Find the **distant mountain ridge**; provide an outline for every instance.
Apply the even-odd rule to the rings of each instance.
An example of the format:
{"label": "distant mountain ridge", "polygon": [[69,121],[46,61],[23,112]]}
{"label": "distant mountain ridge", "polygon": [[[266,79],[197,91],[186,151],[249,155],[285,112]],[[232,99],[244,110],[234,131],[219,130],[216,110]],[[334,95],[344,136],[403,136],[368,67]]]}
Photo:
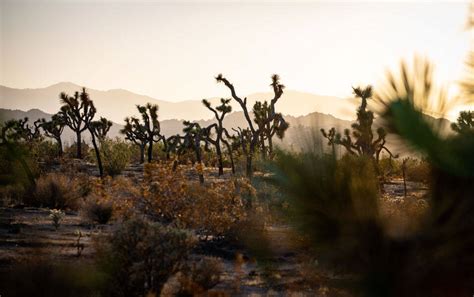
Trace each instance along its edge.
{"label": "distant mountain ridge", "polygon": [[[320,132],[320,128],[329,129],[334,126],[337,131],[341,132],[345,129],[350,127],[353,122],[340,119],[333,116],[316,112],[311,113],[303,116],[284,116],[290,125],[290,127],[282,140],[275,139],[275,144],[285,149],[293,149],[298,150],[311,146],[312,150],[316,144],[318,149],[328,149],[327,140],[323,138]],[[33,109],[26,111],[16,110],[12,110],[0,108],[0,122],[12,119],[18,119],[26,117],[32,122],[40,118],[50,119],[51,115],[38,109]],[[181,120],[170,119],[160,121],[161,133],[168,137],[177,134],[182,134],[183,125]],[[225,118],[224,125],[230,132],[232,128],[241,127],[248,127],[242,111],[229,113]],[[406,154],[409,150],[404,143],[400,142],[397,138],[389,134],[387,138],[387,146],[395,153]],[[429,120],[439,127],[440,131],[444,134],[452,133],[450,127],[451,122],[445,119],[435,119],[427,116]],[[112,138],[118,137],[121,138],[125,137],[119,132],[124,126],[114,122],[108,135]],[[68,128],[66,128],[63,135],[63,141],[68,144],[75,142],[75,134]],[[214,123],[214,120],[199,120],[198,123],[203,127]],[[87,141],[89,141],[88,133],[85,133],[83,138]],[[338,146],[337,149],[340,153],[345,151],[342,147]],[[380,125],[380,121],[376,118],[375,125]]]}
{"label": "distant mountain ridge", "polygon": [[[97,108],[99,116],[103,116],[117,123],[122,123],[125,117],[137,114],[135,104],[143,105],[149,102],[159,105],[160,120],[176,119],[183,120],[203,120],[211,119],[212,113],[203,106],[200,100],[191,100],[176,102],[161,100],[148,96],[137,94],[124,89],[100,90],[86,88]],[[52,114],[58,111],[60,106],[59,95],[63,91],[71,95],[81,90],[82,86],[68,82],[62,82],[44,88],[30,89],[20,89],[0,86],[0,108],[26,110],[39,108],[45,112]],[[347,119],[353,119],[356,106],[354,99],[345,99],[329,96],[322,96],[290,90],[286,90],[277,105],[278,111],[286,115],[299,116],[306,115],[314,111],[327,114],[331,114],[338,118]],[[247,96],[248,105],[251,109],[256,100],[269,100],[274,97],[271,92],[251,94]],[[214,105],[218,104],[220,98],[206,98]],[[232,101],[233,112],[241,110],[237,103]]]}

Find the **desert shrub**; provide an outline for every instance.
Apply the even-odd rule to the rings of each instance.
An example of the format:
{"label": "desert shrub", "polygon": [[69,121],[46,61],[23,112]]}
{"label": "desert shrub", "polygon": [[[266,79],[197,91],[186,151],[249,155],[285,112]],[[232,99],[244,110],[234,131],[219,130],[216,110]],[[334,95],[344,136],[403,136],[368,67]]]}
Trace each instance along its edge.
{"label": "desert shrub", "polygon": [[39,174],[40,170],[37,162],[31,155],[25,144],[19,143],[6,143],[0,146],[0,204],[6,205],[17,204],[23,202],[23,199],[28,196],[29,192],[34,188],[35,179]]}
{"label": "desert shrub", "polygon": [[406,179],[410,181],[421,182],[427,183],[430,179],[431,169],[429,164],[426,160],[420,159],[411,158],[407,161],[406,166]]}
{"label": "desert shrub", "polygon": [[30,205],[60,209],[77,209],[79,200],[81,197],[81,192],[77,181],[73,178],[57,173],[50,173],[39,177],[36,181],[36,186],[32,197],[27,201]]}
{"label": "desert shrub", "polygon": [[167,223],[172,223],[179,228],[194,228],[203,234],[224,235],[233,225],[246,218],[246,207],[245,202],[249,196],[255,195],[255,191],[246,179],[237,179],[207,183],[203,185],[197,183],[189,182],[183,172],[179,169],[173,172],[169,164],[145,164],[145,182],[144,199],[147,213],[152,215],[157,219]]}
{"label": "desert shrub", "polygon": [[130,144],[127,143],[117,138],[118,139],[112,140],[108,139],[101,141],[100,152],[102,156],[104,169],[107,174],[111,176],[115,176],[119,174],[124,170],[131,160],[132,152]]}
{"label": "desert shrub", "polygon": [[384,156],[379,160],[378,165],[378,167],[379,173],[382,179],[386,180],[395,177],[401,177],[402,175],[401,167],[401,163],[399,159],[396,159],[385,156]]}
{"label": "desert shrub", "polygon": [[[64,147],[64,156],[70,158],[76,158],[77,149],[77,145],[75,141],[71,145],[67,146]],[[89,152],[91,148],[90,147],[83,139],[82,141],[81,147],[82,155],[83,156],[88,156],[88,152]]]}
{"label": "desert shrub", "polygon": [[34,155],[36,159],[44,163],[49,166],[49,165],[54,164],[55,160],[57,159],[59,154],[58,149],[59,151],[58,144],[55,142],[50,141],[46,140],[41,140],[43,141],[35,141],[32,145],[32,155]]}
{"label": "desert shrub", "polygon": [[206,292],[216,286],[221,281],[222,267],[222,263],[218,258],[208,257],[204,257],[187,265],[186,269],[176,275],[176,278],[173,282],[169,281],[163,289],[162,295],[167,296],[179,296],[183,297],[190,296],[188,297],[197,296],[205,296]]}
{"label": "desert shrub", "polygon": [[101,199],[95,195],[92,195],[87,198],[82,207],[81,211],[83,218],[87,220],[90,224],[107,224],[112,217],[113,213],[113,203],[109,200]]}
{"label": "desert shrub", "polygon": [[122,223],[114,233],[98,246],[98,256],[99,266],[107,275],[107,286],[104,292],[104,296],[144,296],[149,293],[159,294],[164,283],[174,274],[183,268],[189,253],[195,242],[194,238],[186,231],[170,228],[157,223],[152,223],[142,219],[135,218]]}

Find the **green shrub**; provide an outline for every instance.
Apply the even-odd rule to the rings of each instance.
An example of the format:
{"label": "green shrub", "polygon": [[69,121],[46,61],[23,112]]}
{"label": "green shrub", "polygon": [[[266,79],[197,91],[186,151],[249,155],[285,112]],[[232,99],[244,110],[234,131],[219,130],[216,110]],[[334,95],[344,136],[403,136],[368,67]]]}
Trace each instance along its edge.
{"label": "green shrub", "polygon": [[81,193],[80,188],[76,180],[65,175],[57,173],[51,173],[39,177],[36,181],[36,185],[35,190],[31,198],[26,201],[29,204],[33,206],[47,207],[57,209],[77,209],[79,200],[81,197]]}
{"label": "green shrub", "polygon": [[170,276],[181,270],[195,241],[188,233],[182,230],[169,228],[157,223],[151,223],[145,220],[136,218],[124,222],[104,243],[98,245],[98,256],[99,266],[108,276],[108,284],[103,293],[107,296],[144,296],[149,293],[159,294],[163,285]]}
{"label": "green shrub", "polygon": [[114,140],[106,139],[101,142],[100,151],[102,158],[104,169],[107,174],[111,176],[115,176],[120,174],[126,167],[129,163],[133,152],[129,144],[117,138]]}

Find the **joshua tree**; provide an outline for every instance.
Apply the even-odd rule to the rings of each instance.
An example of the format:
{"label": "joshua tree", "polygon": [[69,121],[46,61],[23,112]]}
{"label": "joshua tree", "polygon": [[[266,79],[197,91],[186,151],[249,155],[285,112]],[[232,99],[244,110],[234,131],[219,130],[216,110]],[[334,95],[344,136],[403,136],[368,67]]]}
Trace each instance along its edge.
{"label": "joshua tree", "polygon": [[60,113],[54,114],[51,118],[51,120],[47,121],[44,119],[42,119],[41,126],[46,136],[47,136],[56,140],[57,141],[58,149],[58,156],[62,156],[63,152],[62,141],[61,136],[63,132],[66,122],[65,116],[62,112],[58,112]]}
{"label": "joshua tree", "polygon": [[[223,121],[226,114],[231,112],[232,109],[229,103],[232,99],[227,99],[221,98],[221,104],[215,108],[212,107],[210,102],[205,99],[202,100],[202,102],[206,108],[213,112],[217,122],[207,127],[207,131],[206,133],[208,142],[215,146],[218,159],[219,175],[223,175],[223,159],[221,149],[221,142],[223,142],[223,138],[225,133],[225,129],[223,126]],[[215,133],[215,140],[211,136],[211,130],[214,129]]]}
{"label": "joshua tree", "polygon": [[137,108],[140,113],[142,117],[143,122],[143,126],[146,132],[145,137],[146,135],[146,141],[148,145],[148,162],[151,162],[153,157],[152,155],[153,149],[153,142],[157,142],[161,139],[160,130],[160,125],[158,119],[158,105],[153,105],[149,103],[146,106],[137,105]]}
{"label": "joshua tree", "polygon": [[474,112],[472,111],[461,111],[457,119],[457,123],[452,123],[451,126],[452,130],[453,130],[458,133],[465,133],[474,132]]}
{"label": "joshua tree", "polygon": [[61,109],[61,113],[65,114],[66,125],[72,129],[76,134],[77,150],[76,157],[80,159],[82,158],[81,143],[82,145],[81,133],[87,129],[87,123],[90,123],[95,115],[96,110],[84,87],[81,93],[75,92],[74,96],[72,97],[63,92],[60,95],[60,99],[62,104]]}
{"label": "joshua tree", "polygon": [[6,121],[2,129],[2,137],[6,140],[7,138],[14,141],[20,141],[22,140],[28,143],[37,140],[41,138],[40,127],[42,120],[40,119],[37,120],[30,126],[28,117],[25,118],[17,120],[14,119]]}
{"label": "joshua tree", "polygon": [[109,130],[113,123],[105,118],[101,117],[100,120],[88,122],[86,124],[89,131],[91,135],[91,138],[94,148],[99,169],[99,173],[102,178],[104,176],[102,161],[100,154],[99,147],[97,143],[97,139],[100,142],[104,140]]}
{"label": "joshua tree", "polygon": [[183,132],[185,133],[184,137],[183,148],[192,148],[195,152],[198,169],[197,168],[200,183],[204,183],[204,179],[202,167],[201,143],[201,142],[207,138],[207,133],[206,129],[202,129],[198,123],[188,122],[190,121],[184,121],[183,124],[184,125]]}
{"label": "joshua tree", "polygon": [[128,116],[125,120],[125,124],[124,128],[119,131],[124,134],[125,134],[125,138],[140,147],[140,163],[144,163],[144,155],[145,149],[147,142],[147,133],[145,127],[141,125],[139,119],[133,117],[128,119]]}
{"label": "joshua tree", "polygon": [[373,93],[371,85],[363,89],[359,87],[353,89],[355,96],[361,99],[361,104],[357,111],[357,122],[352,125],[352,138],[350,129],[344,129],[344,136],[338,133],[336,133],[335,128],[331,128],[328,133],[323,129],[321,129],[322,136],[328,139],[328,145],[334,146],[335,144],[344,146],[350,154],[367,156],[374,159],[378,162],[382,150],[385,150],[391,157],[395,157],[389,149],[385,145],[387,132],[380,126],[376,131],[377,137],[374,141],[374,135],[372,131],[374,116],[372,111],[367,110],[367,100],[371,98]]}
{"label": "joshua tree", "polygon": [[166,147],[166,152],[168,156],[170,153],[174,153],[176,156],[175,160],[173,162],[173,170],[174,172],[177,168],[178,164],[178,157],[183,153],[186,148],[183,145],[183,141],[185,137],[182,136],[178,134],[171,136],[166,139],[167,146]]}
{"label": "joshua tree", "polygon": [[[240,105],[244,113],[245,118],[248,124],[248,136],[245,143],[248,143],[248,150],[243,151],[246,155],[246,173],[249,178],[251,178],[253,173],[252,166],[253,155],[259,144],[262,131],[259,127],[255,127],[251,118],[247,105],[247,98],[241,99],[237,94],[233,85],[221,74],[216,77],[216,81],[224,83],[231,93],[232,98]],[[273,89],[274,93],[274,98],[270,101],[268,109],[268,117],[261,123],[264,127],[269,123],[273,122],[276,118],[275,105],[283,93],[284,85],[280,84],[279,76],[275,74],[272,77],[272,81],[271,85]]]}
{"label": "joshua tree", "polygon": [[[289,124],[285,121],[281,113],[275,113],[273,120],[268,120],[271,114],[271,110],[269,105],[267,101],[262,102],[258,101],[254,105],[253,109],[254,117],[254,121],[257,125],[259,130],[261,131],[260,136],[260,141],[262,152],[262,157],[266,159],[267,153],[272,159],[273,153],[273,138],[276,133],[278,138],[283,139],[285,131],[289,128]],[[265,144],[266,140],[268,143],[268,150]]]}

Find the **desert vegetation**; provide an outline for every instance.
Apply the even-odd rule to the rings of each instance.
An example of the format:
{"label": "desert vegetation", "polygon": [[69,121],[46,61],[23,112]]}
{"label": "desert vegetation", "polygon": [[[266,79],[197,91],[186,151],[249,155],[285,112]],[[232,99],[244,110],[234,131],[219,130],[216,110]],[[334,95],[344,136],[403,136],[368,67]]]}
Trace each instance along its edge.
{"label": "desert vegetation", "polygon": [[[213,79],[230,94],[228,98],[220,98],[217,105],[203,98],[201,108],[208,110],[213,119],[207,126],[191,120],[182,120],[182,133],[167,136],[160,124],[160,106],[151,103],[136,106],[137,114],[124,118],[120,138],[109,137],[114,123],[101,115],[86,87],[70,95],[62,91],[58,96],[61,107],[51,118],[31,121],[27,118],[1,121],[0,133],[0,296],[326,296],[345,297],[410,296],[471,296],[474,292],[474,199],[474,128],[473,111],[461,111],[447,136],[427,118],[433,99],[437,104],[436,112],[444,116],[449,109],[472,104],[474,81],[470,75],[461,85],[461,93],[453,100],[434,86],[431,63],[416,58],[412,66],[402,62],[400,70],[387,73],[385,85],[351,87],[357,105],[352,126],[341,131],[335,127],[314,127],[314,132],[326,142],[325,148],[296,150],[279,148],[277,140],[285,138],[290,125],[278,104],[285,99],[285,87],[276,73],[269,77],[271,96],[251,104],[225,75],[219,74]],[[223,121],[232,114],[232,102],[242,110],[246,125],[227,128]],[[401,153],[389,145],[389,137],[397,137],[406,149]],[[63,134],[66,127],[74,132],[75,140],[71,145],[63,141]],[[474,73],[474,55],[470,55],[469,72]]]}

